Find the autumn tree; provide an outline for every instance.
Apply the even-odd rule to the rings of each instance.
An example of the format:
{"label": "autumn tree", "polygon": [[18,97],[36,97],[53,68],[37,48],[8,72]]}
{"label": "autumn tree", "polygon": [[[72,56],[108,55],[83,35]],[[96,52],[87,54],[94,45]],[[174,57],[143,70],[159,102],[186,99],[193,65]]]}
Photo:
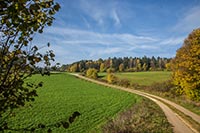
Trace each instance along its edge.
{"label": "autumn tree", "polygon": [[187,96],[192,99],[199,100],[200,100],[200,29],[196,29],[191,33],[189,35],[185,40],[183,46],[179,49],[177,50],[175,58],[172,60],[171,65],[173,73],[173,79],[174,83],[178,88],[178,92]]}
{"label": "autumn tree", "polygon": [[138,60],[137,58],[136,63],[136,67],[137,71],[141,71],[142,69],[141,63],[139,58]]}
{"label": "autumn tree", "polygon": [[33,75],[36,71],[38,63],[44,63],[45,69],[41,70],[41,74],[49,74],[48,70],[51,64],[50,60],[54,60],[54,55],[52,50],[48,51],[44,54],[39,53],[39,47],[30,43],[33,39],[35,33],[42,33],[45,26],[51,26],[54,19],[53,15],[59,10],[60,6],[52,0],[1,0],[0,3],[0,130],[8,129],[6,119],[11,114],[13,109],[18,108],[24,106],[26,102],[33,101],[35,96],[37,96],[36,89],[42,86],[42,82],[37,84],[30,82],[25,82],[25,79]]}
{"label": "autumn tree", "polygon": [[79,70],[79,65],[77,63],[73,64],[70,68],[70,72],[78,72]]}
{"label": "autumn tree", "polygon": [[[132,72],[139,71],[158,70],[162,70],[166,69],[166,64],[170,62],[171,59],[169,58],[162,58],[160,57],[156,58],[154,57],[150,58],[145,56],[141,58],[136,57],[132,58],[133,57],[115,58],[117,57],[111,58],[109,58],[104,60],[100,59],[96,61],[88,60],[82,60],[71,64],[65,65],[68,66],[66,70],[69,71],[71,66],[73,68],[71,72],[74,71],[80,72],[84,72],[88,69],[90,68],[94,68],[101,72],[104,72],[111,68],[112,69],[115,71],[127,71]],[[78,66],[74,66],[74,64],[78,64]],[[121,70],[119,69],[122,68]]]}
{"label": "autumn tree", "polygon": [[97,70],[93,68],[89,68],[86,72],[86,76],[90,78],[97,79],[98,78],[98,74]]}
{"label": "autumn tree", "polygon": [[109,68],[105,71],[108,73],[114,73],[115,71],[115,69],[113,68]]}
{"label": "autumn tree", "polygon": [[119,72],[123,72],[124,70],[124,65],[121,63],[119,66]]}
{"label": "autumn tree", "polygon": [[107,73],[107,77],[106,78],[108,83],[115,84],[116,84],[116,83],[118,79],[113,73]]}
{"label": "autumn tree", "polygon": [[85,63],[82,61],[80,62],[78,67],[80,72],[83,72],[85,67]]}
{"label": "autumn tree", "polygon": [[171,71],[171,63],[167,63],[166,62],[165,67],[167,71]]}
{"label": "autumn tree", "polygon": [[106,70],[105,66],[105,65],[106,64],[102,63],[100,65],[100,72],[105,72],[105,68]]}
{"label": "autumn tree", "polygon": [[142,67],[143,71],[147,71],[147,64],[145,62]]}
{"label": "autumn tree", "polygon": [[154,71],[156,68],[156,60],[154,56],[151,58],[150,65],[150,70]]}

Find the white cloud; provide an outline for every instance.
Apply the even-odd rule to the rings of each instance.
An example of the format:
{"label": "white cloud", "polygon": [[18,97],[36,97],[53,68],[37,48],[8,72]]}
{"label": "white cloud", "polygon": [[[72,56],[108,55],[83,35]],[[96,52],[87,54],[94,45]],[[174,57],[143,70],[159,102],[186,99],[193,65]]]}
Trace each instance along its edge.
{"label": "white cloud", "polygon": [[116,10],[115,3],[116,2],[106,2],[106,4],[104,4],[101,0],[99,1],[87,1],[84,0],[80,1],[80,8],[85,15],[88,16],[94,20],[101,26],[103,27],[105,25],[111,21],[109,20],[113,20],[114,25],[117,26],[121,25],[121,22],[120,17]]}
{"label": "white cloud", "polygon": [[159,43],[162,45],[175,45],[182,44],[184,41],[185,37],[183,36],[181,37],[176,37],[168,38],[164,40],[163,40]]}
{"label": "white cloud", "polygon": [[180,16],[180,18],[177,24],[173,27],[173,31],[182,32],[191,32],[193,29],[198,28],[200,27],[200,6],[195,6],[197,7],[194,7],[189,10],[182,16]]}
{"label": "white cloud", "polygon": [[[125,56],[132,55],[135,53],[139,53],[136,51],[146,52],[144,51],[154,50],[158,50],[159,46],[154,44],[158,41],[156,38],[141,36],[126,33],[120,34],[114,34],[102,33],[84,30],[67,28],[53,27],[49,27],[51,28],[46,29],[42,38],[49,41],[53,44],[52,46],[55,52],[56,56],[61,63],[65,63],[64,59],[65,61],[69,56],[71,62],[76,61],[80,59],[91,59],[106,58],[112,56],[118,55],[119,56]],[[59,45],[57,46],[53,46],[54,45]]]}
{"label": "white cloud", "polygon": [[[106,58],[112,56],[141,56],[145,55],[150,56],[154,55],[155,56],[160,56],[169,55],[169,49],[163,49],[164,45],[166,48],[171,47],[176,48],[178,45],[183,43],[185,36],[177,37],[171,37],[163,39],[151,37],[152,36],[141,36],[132,34],[124,33],[112,33],[114,34],[96,32],[92,31],[77,29],[68,28],[54,27],[49,27],[45,32],[42,38],[51,42],[56,55],[56,58],[63,63],[69,57],[70,60],[67,61],[70,63],[82,59],[91,59]],[[59,45],[57,46],[53,46],[54,45]]]}
{"label": "white cloud", "polygon": [[88,28],[90,28],[91,27],[89,23],[85,17],[81,16],[83,20],[83,21],[87,27]]}
{"label": "white cloud", "polygon": [[119,52],[122,52],[123,48],[119,47],[114,47],[110,48],[104,48],[103,50],[103,48],[93,51],[95,50],[92,50],[90,51],[90,55],[88,56],[92,57],[97,56],[108,55],[115,54]]}
{"label": "white cloud", "polygon": [[103,20],[106,15],[106,11],[102,9],[102,7],[98,5],[98,4],[93,1],[87,1],[83,0],[85,1],[80,1],[80,9],[82,9],[82,10],[85,14],[89,16],[96,21],[99,25],[103,25],[104,24],[104,20]]}
{"label": "white cloud", "polygon": [[116,27],[117,26],[121,24],[121,22],[119,16],[116,11],[117,10],[113,10],[112,15],[113,19],[114,19]]}
{"label": "white cloud", "polygon": [[[65,28],[60,28],[56,27],[58,28],[49,28],[45,33],[52,34],[56,33],[58,38],[60,38],[61,39],[57,39],[60,43],[67,44],[74,44],[72,45],[80,44],[87,45],[91,44],[96,45],[96,44],[107,45],[114,45],[112,46],[121,45],[129,45],[134,46],[140,48],[140,44],[141,46],[147,43],[157,42],[157,39],[150,37],[142,36],[138,36],[131,34],[115,34],[101,33],[89,31],[75,29]],[[55,35],[54,38],[56,39]]]}
{"label": "white cloud", "polygon": [[156,50],[160,48],[158,46],[148,45],[142,45],[138,48],[142,49],[151,50]]}
{"label": "white cloud", "polygon": [[[121,2],[113,0],[109,1],[95,0],[79,0],[68,6],[70,6],[69,10],[63,10],[63,14],[58,16],[55,22],[56,25],[46,29],[45,31],[37,41],[40,44],[44,43],[48,40],[52,44],[51,48],[54,49],[57,58],[63,63],[75,61],[82,59],[106,58],[110,56],[144,56],[142,55],[166,56],[171,57],[175,51],[183,42],[186,35],[194,29],[200,26],[200,6],[197,6],[190,9],[183,13],[179,9],[179,16],[178,21],[170,19],[169,23],[165,24],[165,23],[160,27],[159,19],[165,19],[168,23],[168,11],[173,12],[166,7],[167,15],[163,15],[163,11],[165,8],[161,11],[159,5],[159,10],[153,11],[156,9],[150,10],[149,5],[139,6],[137,4],[128,2]],[[147,11],[151,11],[150,15],[145,16]],[[67,2],[66,3],[65,7],[61,9],[68,9]],[[170,27],[171,25],[175,23],[174,27]],[[174,18],[174,14],[171,14],[172,18]],[[155,21],[151,21],[152,17]],[[147,17],[150,19],[143,19]],[[187,6],[183,8],[189,7]],[[148,22],[144,21],[148,20]],[[89,30],[82,30],[87,29]]]}

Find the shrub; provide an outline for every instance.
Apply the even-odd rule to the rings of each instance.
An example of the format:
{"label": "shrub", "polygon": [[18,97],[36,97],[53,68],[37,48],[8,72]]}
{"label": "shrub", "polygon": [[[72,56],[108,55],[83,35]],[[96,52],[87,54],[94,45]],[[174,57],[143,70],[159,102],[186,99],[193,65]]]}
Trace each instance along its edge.
{"label": "shrub", "polygon": [[130,85],[130,81],[127,79],[119,79],[117,83],[119,85],[125,87],[129,87]]}
{"label": "shrub", "polygon": [[97,79],[98,78],[98,74],[97,70],[93,68],[89,68],[86,72],[86,76],[90,78]]}
{"label": "shrub", "polygon": [[150,89],[161,92],[167,92],[171,91],[172,88],[174,88],[174,86],[171,80],[167,80],[169,81],[160,82],[162,83],[156,83],[158,82],[151,84],[153,85],[149,86]]}
{"label": "shrub", "polygon": [[107,82],[112,84],[116,84],[118,80],[118,78],[112,73],[108,73],[107,76]]}
{"label": "shrub", "polygon": [[131,83],[130,86],[131,87],[134,89],[140,89],[145,87],[141,85],[140,85],[137,83]]}
{"label": "shrub", "polygon": [[114,73],[115,71],[115,69],[113,68],[109,68],[105,71],[107,71],[107,73]]}

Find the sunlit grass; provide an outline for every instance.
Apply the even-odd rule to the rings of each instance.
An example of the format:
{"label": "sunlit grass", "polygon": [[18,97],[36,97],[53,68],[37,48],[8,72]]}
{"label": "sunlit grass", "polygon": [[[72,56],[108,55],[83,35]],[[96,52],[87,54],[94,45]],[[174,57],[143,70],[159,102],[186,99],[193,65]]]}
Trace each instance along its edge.
{"label": "sunlit grass", "polygon": [[53,132],[74,132],[78,133],[85,132],[96,131],[100,130],[101,125],[105,123],[109,119],[113,118],[117,114],[135,103],[140,102],[141,98],[138,96],[125,92],[105,87],[95,84],[78,79],[73,76],[66,74],[53,74],[50,76],[43,76],[37,75],[33,76],[30,80],[37,82],[38,81],[44,81],[44,86],[38,90],[39,97],[36,98],[35,102],[32,103],[33,107],[25,107],[21,109],[16,110],[16,117],[10,118],[9,122],[9,126],[13,128],[22,128],[27,126],[33,124],[32,126],[37,126],[37,124],[42,123],[47,125],[56,123],[58,121],[66,119],[75,111],[80,111],[81,115],[67,130],[63,128],[53,128]]}
{"label": "sunlit grass", "polygon": [[[171,72],[165,71],[149,71],[147,72],[129,72],[115,73],[115,77],[116,76],[119,78],[124,79],[122,78],[127,79],[131,81],[131,83],[135,83],[141,85],[150,85],[156,82],[162,82],[170,79],[171,77]],[[99,75],[104,79],[106,79],[106,73],[100,73]]]}

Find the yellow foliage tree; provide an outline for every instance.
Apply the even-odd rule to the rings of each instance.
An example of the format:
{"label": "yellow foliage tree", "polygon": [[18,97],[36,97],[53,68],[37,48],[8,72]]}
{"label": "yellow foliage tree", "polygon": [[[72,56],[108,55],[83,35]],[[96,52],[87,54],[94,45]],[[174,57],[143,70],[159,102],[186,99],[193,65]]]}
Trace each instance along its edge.
{"label": "yellow foliage tree", "polygon": [[86,76],[90,78],[97,79],[98,78],[98,74],[97,70],[93,68],[89,68],[86,73]]}
{"label": "yellow foliage tree", "polygon": [[166,70],[169,71],[171,70],[171,63],[167,63],[166,65],[165,63]]}
{"label": "yellow foliage tree", "polygon": [[73,64],[70,68],[70,72],[78,72],[78,65],[77,64]]}
{"label": "yellow foliage tree", "polygon": [[112,73],[107,73],[107,81],[108,83],[115,84],[117,81],[118,80],[116,76]]}
{"label": "yellow foliage tree", "polygon": [[102,63],[100,65],[100,72],[104,72],[106,68],[105,69],[105,65],[106,64]]}
{"label": "yellow foliage tree", "polygon": [[172,60],[171,65],[173,73],[173,78],[174,84],[178,86],[179,89],[177,89],[179,93],[184,94],[191,99],[198,100],[200,100],[200,28],[195,30],[190,34],[189,35],[187,39],[185,39],[183,46],[179,49],[177,50],[176,57]]}

